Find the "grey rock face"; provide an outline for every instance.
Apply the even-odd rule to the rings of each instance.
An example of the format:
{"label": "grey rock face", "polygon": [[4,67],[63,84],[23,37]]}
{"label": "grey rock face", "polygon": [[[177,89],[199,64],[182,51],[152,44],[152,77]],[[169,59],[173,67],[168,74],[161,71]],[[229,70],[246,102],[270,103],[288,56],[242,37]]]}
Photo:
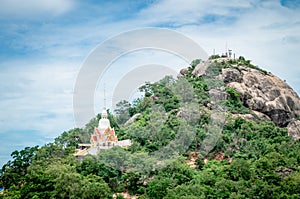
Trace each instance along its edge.
{"label": "grey rock face", "polygon": [[195,68],[192,73],[193,75],[197,77],[201,77],[201,76],[205,75],[206,70],[208,66],[212,63],[209,59],[208,61],[199,63]]}
{"label": "grey rock face", "polygon": [[136,120],[141,114],[142,113],[138,113],[134,115],[127,121],[126,122],[124,125],[127,126],[131,124],[136,121]]}
{"label": "grey rock face", "polygon": [[241,72],[242,73],[238,74],[239,71],[235,69],[223,69],[222,72],[223,81],[230,87],[234,89],[241,94],[241,99],[246,107],[248,107],[252,110],[262,113],[268,116],[273,122],[279,126],[286,127],[292,118],[300,116],[300,100],[298,96],[288,84],[277,77],[273,75],[263,73],[257,70],[251,68],[241,67]]}
{"label": "grey rock face", "polygon": [[222,75],[224,83],[237,82],[241,83],[242,81],[242,79],[241,72],[236,69],[231,68],[227,68],[222,70]]}
{"label": "grey rock face", "polygon": [[180,78],[188,74],[188,68],[183,68],[183,70],[182,68],[177,76],[179,78]]}
{"label": "grey rock face", "polygon": [[300,139],[300,121],[298,120],[292,120],[288,125],[287,127],[289,136],[291,136],[293,139],[298,140]]}
{"label": "grey rock face", "polygon": [[214,103],[219,101],[227,99],[228,95],[225,91],[225,88],[220,88],[218,89],[211,89],[209,90],[209,94],[211,98],[212,102],[214,102]]}

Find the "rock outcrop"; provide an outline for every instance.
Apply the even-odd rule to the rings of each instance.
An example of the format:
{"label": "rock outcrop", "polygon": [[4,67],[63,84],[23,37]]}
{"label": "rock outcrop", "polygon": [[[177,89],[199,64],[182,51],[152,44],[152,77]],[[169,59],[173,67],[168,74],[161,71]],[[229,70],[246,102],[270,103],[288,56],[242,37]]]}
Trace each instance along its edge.
{"label": "rock outcrop", "polygon": [[188,74],[188,68],[183,68],[183,70],[182,68],[177,76],[179,78],[180,78]]}
{"label": "rock outcrop", "polygon": [[226,68],[222,70],[222,76],[224,83],[236,82],[241,83],[243,79],[240,71],[236,69],[228,68]]}
{"label": "rock outcrop", "polygon": [[295,119],[293,120],[289,123],[287,127],[289,136],[291,136],[293,139],[298,140],[300,139],[300,122],[299,120],[295,120]]}
{"label": "rock outcrop", "polygon": [[207,67],[212,63],[209,59],[208,61],[202,62],[199,63],[194,69],[192,73],[193,75],[197,77],[202,76],[205,74]]}
{"label": "rock outcrop", "polygon": [[[228,95],[224,88],[226,87],[230,87],[236,90],[239,94],[240,99],[245,107],[250,108],[250,114],[235,114],[234,117],[241,117],[249,120],[256,121],[263,120],[272,121],[277,125],[281,127],[287,127],[290,136],[296,139],[300,139],[300,121],[294,118],[300,118],[300,99],[296,92],[284,81],[274,75],[249,64],[241,64],[240,60],[237,61],[230,58],[219,58],[214,60],[202,61],[196,66],[192,72],[193,75],[197,77],[202,76],[204,77],[208,75],[206,71],[209,66],[214,62],[219,63],[224,62],[220,65],[227,66],[222,68],[221,74],[215,77],[217,81],[223,81],[225,87],[215,88],[210,89],[209,92],[212,101],[208,104],[208,108],[213,107],[218,100],[224,100]],[[181,70],[179,75],[182,76],[187,75],[188,69]]]}
{"label": "rock outcrop", "polygon": [[141,114],[142,113],[138,113],[134,115],[127,121],[126,121],[124,125],[127,126],[135,122],[137,119]]}
{"label": "rock outcrop", "polygon": [[238,68],[231,68],[223,69],[222,72],[223,81],[228,85],[226,86],[233,88],[240,93],[240,97],[245,106],[253,110],[264,114],[270,118],[273,122],[279,126],[283,127],[287,126],[292,119],[293,118],[300,116],[300,100],[297,94],[288,84],[277,77],[268,73],[265,73],[258,70],[246,67],[240,67]]}

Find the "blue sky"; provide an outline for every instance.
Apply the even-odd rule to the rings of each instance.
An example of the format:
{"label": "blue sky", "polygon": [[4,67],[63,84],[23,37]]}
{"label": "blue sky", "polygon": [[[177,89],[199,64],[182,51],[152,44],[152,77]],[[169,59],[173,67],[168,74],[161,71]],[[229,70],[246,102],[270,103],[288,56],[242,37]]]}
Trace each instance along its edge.
{"label": "blue sky", "polygon": [[[239,55],[243,55],[254,63],[287,81],[299,94],[300,90],[300,69],[299,65],[300,41],[300,0],[277,1],[239,0],[220,1],[216,0],[188,0],[184,1],[176,0],[120,1],[72,0],[27,0],[25,5],[22,0],[0,0],[0,117],[1,135],[0,158],[0,165],[7,161],[11,152],[16,149],[21,149],[27,146],[42,145],[57,136],[64,131],[74,127],[72,105],[74,84],[81,65],[92,50],[103,41],[121,32],[144,27],[160,27],[173,29],[191,38],[204,48],[210,55],[214,48],[218,54],[225,50],[225,44]],[[116,68],[121,65],[129,66],[147,64],[154,62],[173,65],[177,71],[186,66],[185,62],[175,57],[162,52],[137,52],[122,58],[114,63]],[[114,82],[111,87],[118,81],[118,70],[108,71]],[[96,111],[100,110],[101,102],[95,105]],[[101,87],[95,94],[99,99]],[[108,90],[108,98],[112,95]]]}

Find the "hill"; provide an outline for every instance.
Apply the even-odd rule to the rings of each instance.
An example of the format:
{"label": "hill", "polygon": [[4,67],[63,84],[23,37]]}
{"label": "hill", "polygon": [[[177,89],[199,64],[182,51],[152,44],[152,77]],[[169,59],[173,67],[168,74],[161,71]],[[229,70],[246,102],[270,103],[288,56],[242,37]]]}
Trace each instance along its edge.
{"label": "hill", "polygon": [[208,61],[194,60],[190,66],[180,71],[177,79],[166,77],[155,83],[145,83],[140,89],[145,95],[131,104],[125,100],[117,104],[116,115],[107,114],[112,126],[120,139],[131,139],[133,143],[128,149],[117,147],[101,151],[98,156],[88,156],[80,162],[72,155],[79,143],[87,142],[100,117],[93,118],[83,129],[76,128],[62,133],[54,142],[41,147],[29,147],[12,153],[12,160],[2,167],[0,182],[5,189],[0,198],[113,198],[113,194],[117,198],[129,197],[136,198],[283,198],[300,198],[300,154],[299,131],[300,101],[298,96],[286,83],[270,73],[252,65],[246,58],[232,59],[212,55]]}
{"label": "hill", "polygon": [[[274,122],[277,125],[281,127],[289,127],[290,132],[295,131],[290,127],[294,124],[299,125],[300,123],[295,121],[295,118],[300,118],[300,101],[296,92],[284,81],[274,75],[251,64],[249,60],[245,60],[242,56],[238,59],[220,58],[213,59],[212,56],[210,60],[199,63],[191,73],[197,77],[206,76],[205,68],[210,67],[219,67],[219,73],[216,79],[223,81],[226,87],[220,87],[209,90],[210,96],[214,98],[219,97],[226,96],[225,88],[231,88],[238,93],[238,96],[243,105],[251,110],[251,114],[262,119]],[[180,76],[183,76],[186,69],[182,69]],[[248,115],[241,116],[244,118],[252,118]],[[296,133],[294,138],[298,139]]]}

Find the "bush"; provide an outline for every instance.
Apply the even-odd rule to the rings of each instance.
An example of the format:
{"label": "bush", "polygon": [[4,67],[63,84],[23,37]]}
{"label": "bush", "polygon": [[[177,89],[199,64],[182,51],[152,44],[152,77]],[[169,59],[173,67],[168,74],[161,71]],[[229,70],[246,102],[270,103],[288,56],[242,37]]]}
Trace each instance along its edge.
{"label": "bush", "polygon": [[226,88],[226,92],[229,96],[229,97],[225,102],[228,108],[234,113],[239,113],[244,114],[249,113],[249,109],[245,107],[241,101],[240,102],[239,96],[240,94],[235,90],[233,88],[228,87]]}
{"label": "bush", "polygon": [[211,55],[209,58],[209,60],[217,59],[220,58],[220,55],[218,54],[214,55]]}

